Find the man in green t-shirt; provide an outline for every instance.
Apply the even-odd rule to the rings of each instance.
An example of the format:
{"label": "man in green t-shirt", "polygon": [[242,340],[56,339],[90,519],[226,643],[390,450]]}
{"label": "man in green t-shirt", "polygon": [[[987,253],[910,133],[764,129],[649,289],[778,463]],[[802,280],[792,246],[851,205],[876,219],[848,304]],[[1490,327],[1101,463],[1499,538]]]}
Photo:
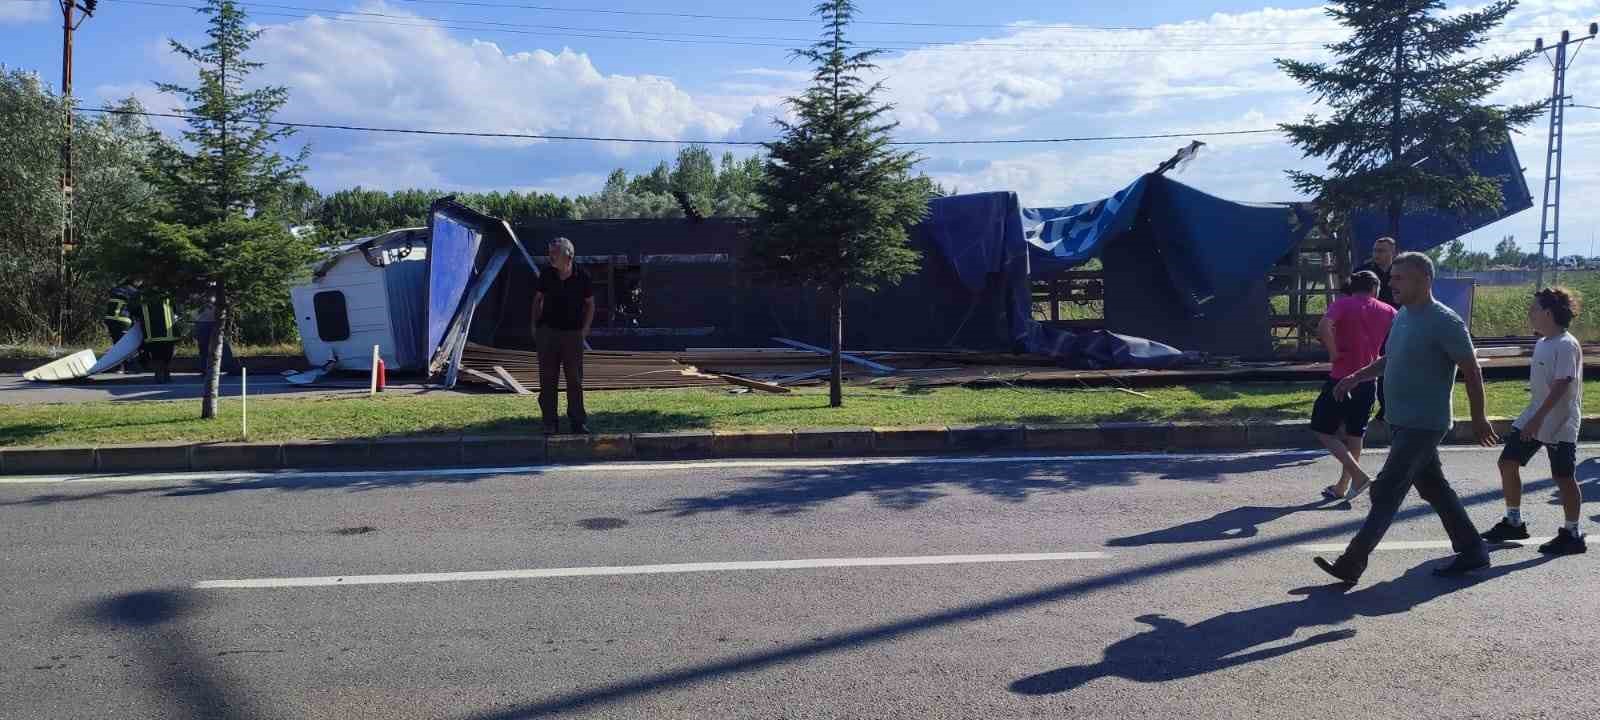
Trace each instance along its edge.
{"label": "man in green t-shirt", "polygon": [[1418,252],[1398,255],[1391,268],[1391,286],[1401,308],[1392,325],[1383,357],[1337,383],[1334,395],[1345,398],[1356,385],[1383,377],[1392,439],[1389,454],[1370,491],[1372,504],[1366,520],[1343,554],[1332,563],[1319,556],[1314,560],[1321,569],[1347,583],[1355,583],[1367,566],[1367,559],[1384,536],[1413,484],[1438,515],[1457,553],[1453,561],[1434,570],[1438,575],[1457,575],[1488,566],[1489,555],[1461,501],[1444,476],[1437,447],[1453,426],[1452,397],[1457,370],[1465,376],[1475,436],[1483,446],[1493,446],[1498,440],[1486,417],[1482,376],[1468,330],[1459,316],[1432,296],[1433,266],[1431,260]]}

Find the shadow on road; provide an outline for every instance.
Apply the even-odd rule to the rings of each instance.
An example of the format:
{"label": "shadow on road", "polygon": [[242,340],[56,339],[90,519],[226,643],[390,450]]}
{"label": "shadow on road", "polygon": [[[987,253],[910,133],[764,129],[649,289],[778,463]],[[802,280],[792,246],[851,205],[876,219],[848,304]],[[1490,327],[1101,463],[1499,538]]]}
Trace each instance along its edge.
{"label": "shadow on road", "polygon": [[[691,686],[743,673],[759,671],[913,636],[957,624],[979,621],[1153,578],[1175,574],[1232,559],[1245,558],[1301,544],[1346,536],[1359,529],[1365,517],[1353,517],[1350,522],[1143,564],[1019,594],[861,628],[761,652],[747,653],[711,662],[558,695],[506,709],[470,715],[471,720],[519,720],[544,717],[606,705],[649,694]],[[1396,600],[1384,599],[1379,587],[1358,593],[1368,609],[1361,614],[1381,615],[1404,611],[1419,604],[1430,591],[1434,597],[1544,561],[1538,559],[1486,572],[1482,577],[1462,580],[1438,579],[1442,586],[1432,591],[1421,585],[1432,578],[1405,580],[1390,589],[1402,596]],[[1429,505],[1414,503],[1397,514],[1396,522],[1435,515]],[[1302,627],[1287,608],[1301,606],[1297,601],[1253,619],[1265,623],[1272,617]],[[1500,489],[1460,497],[1468,507],[1502,500]],[[1240,623],[1240,614],[1231,614],[1231,619],[1205,626],[1206,631]],[[1527,483],[1528,491],[1547,490],[1554,486],[1549,480]],[[1307,577],[1322,576],[1308,560],[1303,565]],[[1345,633],[1320,637],[1317,642],[1331,642],[1349,635]],[[1330,615],[1334,612],[1309,605],[1302,609]],[[1265,638],[1241,646],[1235,640],[1234,647],[1249,648],[1264,642]]]}
{"label": "shadow on road", "polygon": [[140,662],[148,680],[144,685],[155,706],[164,709],[160,717],[235,719],[244,720],[263,717],[262,713],[249,702],[245,693],[235,689],[234,681],[210,662],[191,637],[189,625],[204,609],[203,598],[196,592],[185,589],[157,589],[110,596],[79,608],[77,619],[116,636]]}
{"label": "shadow on road", "polygon": [[[882,508],[913,510],[957,490],[983,495],[1000,501],[1022,503],[1037,495],[1062,494],[1097,487],[1131,486],[1145,478],[1216,483],[1228,475],[1268,471],[1307,464],[1314,459],[1303,455],[1263,454],[1131,461],[1126,464],[1061,462],[1033,463],[1026,461],[952,465],[923,464],[914,466],[859,465],[827,468],[801,468],[767,473],[751,478],[747,486],[711,495],[679,498],[647,513],[669,513],[677,517],[724,511],[788,515],[814,510],[826,504],[858,496],[871,496]],[[1017,473],[1018,466],[1031,468]]]}
{"label": "shadow on road", "polygon": [[1414,567],[1402,576],[1351,592],[1342,583],[1291,590],[1302,599],[1218,615],[1192,625],[1156,613],[1134,618],[1151,629],[1108,645],[1099,664],[1065,667],[1014,681],[1009,688],[1018,694],[1039,695],[1069,692],[1099,678],[1116,677],[1147,684],[1188,678],[1286,655],[1300,650],[1353,637],[1357,632],[1352,628],[1333,629],[1287,643],[1300,630],[1340,625],[1358,617],[1374,617],[1404,613],[1435,599],[1552,560],[1548,555],[1498,567],[1458,580],[1440,579],[1430,573],[1435,561]]}
{"label": "shadow on road", "polygon": [[[1600,503],[1600,458],[1589,458],[1579,463],[1575,470],[1575,477],[1579,485],[1581,502],[1586,506],[1595,503]],[[1552,506],[1559,507],[1561,503],[1559,492],[1552,492],[1546,504]],[[1595,515],[1590,518],[1592,522],[1600,522],[1600,515]],[[1551,520],[1558,520],[1562,517],[1557,513]],[[1525,500],[1524,507],[1528,504]]]}
{"label": "shadow on road", "polygon": [[[478,475],[437,475],[424,469],[391,473],[343,474],[333,471],[324,474],[313,471],[287,471],[280,475],[256,475],[241,473],[240,479],[202,479],[131,488],[117,488],[84,493],[46,493],[19,500],[0,502],[0,507],[17,506],[41,506],[125,497],[152,497],[185,498],[226,493],[274,490],[292,492],[339,489],[351,492],[361,492],[431,485],[477,483],[497,476],[489,473]],[[527,471],[520,474],[534,475],[539,473]]]}
{"label": "shadow on road", "polygon": [[1243,539],[1258,536],[1261,526],[1299,512],[1311,511],[1350,510],[1349,502],[1320,501],[1292,506],[1245,506],[1224,511],[1207,518],[1186,523],[1169,528],[1106,541],[1108,547],[1136,547],[1159,544],[1175,544]]}

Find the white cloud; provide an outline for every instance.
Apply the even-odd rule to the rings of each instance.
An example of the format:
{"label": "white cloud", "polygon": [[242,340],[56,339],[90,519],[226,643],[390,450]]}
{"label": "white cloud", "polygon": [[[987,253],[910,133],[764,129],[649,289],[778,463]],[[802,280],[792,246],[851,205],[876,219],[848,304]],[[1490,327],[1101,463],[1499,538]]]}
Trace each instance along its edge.
{"label": "white cloud", "polygon": [[1302,56],[1319,54],[1317,44],[1338,37],[1337,28],[1317,8],[1301,10],[1267,10],[1238,14],[1217,14],[1208,19],[1145,30],[1094,32],[1056,28],[1020,27],[1007,36],[917,50],[881,61],[881,72],[906,132],[924,134],[938,132],[952,121],[973,118],[1009,119],[1045,113],[1104,118],[1141,116],[1160,111],[1181,111],[1198,103],[1299,90],[1272,64],[1273,49],[1259,47],[1262,37],[1289,44],[1280,53]]}
{"label": "white cloud", "polygon": [[[101,85],[94,88],[92,97],[97,98],[100,104],[108,107],[131,97],[137,100],[146,111],[154,113],[171,113],[176,109],[177,101],[173,96],[160,92],[153,83],[146,83]],[[147,117],[146,121],[155,129],[171,137],[175,137],[187,126],[183,120],[175,118]]]}
{"label": "white cloud", "polygon": [[[334,22],[315,17],[286,24],[267,26],[252,51],[266,65],[259,79],[291,88],[291,99],[284,116],[300,116],[418,128],[462,128],[492,132],[660,138],[721,135],[735,128],[735,120],[704,109],[668,78],[603,74],[587,55],[569,49],[508,52],[493,42],[460,39],[432,23],[419,21],[401,26]],[[402,12],[379,3],[367,6],[390,14]]]}
{"label": "white cloud", "polygon": [[18,24],[34,22],[51,18],[56,7],[56,3],[44,0],[13,1],[0,1],[0,24]]}
{"label": "white cloud", "polygon": [[336,150],[323,150],[316,152],[305,179],[315,187],[330,190],[357,187],[389,191],[413,188],[452,190],[468,189],[454,184],[438,170],[422,142],[413,138],[381,138]]}

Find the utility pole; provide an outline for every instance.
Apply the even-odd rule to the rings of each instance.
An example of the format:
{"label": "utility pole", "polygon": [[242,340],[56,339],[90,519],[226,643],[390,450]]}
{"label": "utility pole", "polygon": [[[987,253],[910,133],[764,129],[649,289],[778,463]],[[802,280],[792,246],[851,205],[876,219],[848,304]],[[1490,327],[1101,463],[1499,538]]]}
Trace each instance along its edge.
{"label": "utility pole", "polygon": [[[56,344],[62,343],[66,325],[66,315],[68,302],[67,273],[67,256],[76,244],[74,216],[74,194],[73,151],[72,147],[74,108],[72,99],[73,57],[73,32],[96,10],[97,0],[60,0],[63,23],[62,97],[65,108],[61,182],[64,211],[57,271]],[[83,15],[75,18],[75,11],[82,10]]]}
{"label": "utility pole", "polygon": [[[1600,34],[1600,24],[1590,23],[1587,36],[1572,39],[1570,31],[1562,31],[1560,42],[1553,45],[1555,58],[1551,58],[1542,38],[1536,39],[1534,51],[1545,53],[1554,70],[1553,88],[1550,100],[1550,127],[1548,136],[1543,205],[1541,211],[1541,230],[1538,249],[1536,289],[1544,287],[1544,265],[1553,259],[1552,282],[1558,282],[1560,265],[1559,223],[1562,158],[1564,154],[1563,132],[1565,110],[1572,99],[1565,91],[1566,73],[1582,44]],[[1569,57],[1568,47],[1574,48]]]}

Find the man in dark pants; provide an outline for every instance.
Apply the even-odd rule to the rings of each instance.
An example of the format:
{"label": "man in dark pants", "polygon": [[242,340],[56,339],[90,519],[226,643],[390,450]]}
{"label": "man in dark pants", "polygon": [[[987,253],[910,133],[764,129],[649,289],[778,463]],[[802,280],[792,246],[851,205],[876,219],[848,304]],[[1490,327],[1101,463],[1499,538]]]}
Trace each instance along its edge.
{"label": "man in dark pants", "polygon": [[[138,293],[137,289],[129,285],[122,285],[112,290],[102,319],[111,341],[114,346],[133,325],[134,321],[130,314],[130,304],[136,300]],[[120,365],[119,371],[125,373],[140,371],[136,360],[130,360]]]}
{"label": "man in dark pants", "polygon": [[141,294],[139,320],[144,337],[143,348],[155,373],[157,383],[166,384],[171,382],[171,362],[179,337],[175,331],[173,310],[170,299],[146,292]]}
{"label": "man in dark pants", "polygon": [[[1365,263],[1357,268],[1355,272],[1369,271],[1375,274],[1381,283],[1376,297],[1381,301],[1398,310],[1400,306],[1396,302],[1391,285],[1391,269],[1397,250],[1396,241],[1390,237],[1381,237],[1374,242],[1371,258]],[[1378,407],[1374,420],[1386,422],[1384,385],[1381,376],[1376,383],[1376,392]]]}
{"label": "man in dark pants", "polygon": [[1488,566],[1490,557],[1463,504],[1444,476],[1437,447],[1453,425],[1452,396],[1457,369],[1465,375],[1475,435],[1483,446],[1491,446],[1498,441],[1485,415],[1483,380],[1467,328],[1457,314],[1432,297],[1433,264],[1425,255],[1408,252],[1397,257],[1392,268],[1393,289],[1402,307],[1391,328],[1385,355],[1361,370],[1344,378],[1335,387],[1336,397],[1347,397],[1355,386],[1383,375],[1388,381],[1390,400],[1391,449],[1370,493],[1372,504],[1365,522],[1342,555],[1332,563],[1319,556],[1314,561],[1324,571],[1345,582],[1354,584],[1366,569],[1368,558],[1379,544],[1413,485],[1439,516],[1457,554],[1453,561],[1434,570],[1435,575],[1458,575]]}
{"label": "man in dark pants", "polygon": [[558,398],[558,383],[564,372],[566,378],[570,432],[588,435],[583,397],[583,352],[595,312],[591,280],[585,271],[575,264],[575,247],[567,238],[557,238],[549,244],[548,253],[550,264],[542,269],[534,297],[533,306],[540,372],[539,399],[545,435],[559,433]]}

